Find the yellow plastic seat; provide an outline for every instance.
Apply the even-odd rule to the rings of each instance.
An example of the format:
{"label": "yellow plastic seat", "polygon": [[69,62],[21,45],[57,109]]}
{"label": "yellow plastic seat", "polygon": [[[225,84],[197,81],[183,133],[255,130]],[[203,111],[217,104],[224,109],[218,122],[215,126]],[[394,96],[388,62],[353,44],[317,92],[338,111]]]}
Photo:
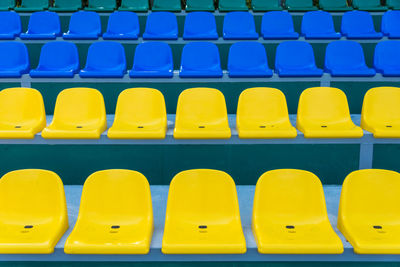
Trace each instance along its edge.
{"label": "yellow plastic seat", "polygon": [[309,138],[360,138],[364,135],[362,129],[354,124],[351,119],[346,95],[340,89],[328,87],[316,87],[304,90],[300,96],[297,119],[297,128],[304,133],[304,137]]}
{"label": "yellow plastic seat", "polygon": [[53,253],[56,244],[68,228],[68,216],[63,184],[58,175],[50,171],[34,169],[27,169],[9,172],[0,179],[0,253],[5,254],[48,254]]}
{"label": "yellow plastic seat", "polygon": [[0,139],[33,139],[37,133],[41,131],[46,125],[46,118],[45,109],[42,96],[39,91],[29,88],[8,88],[10,89],[5,89],[0,92]]}
{"label": "yellow plastic seat", "polygon": [[278,89],[263,87],[257,87],[244,90],[239,97],[237,112],[237,130],[240,138],[264,138],[268,139],[277,138],[295,138],[297,135],[297,131],[291,124],[289,118],[286,100],[284,94]]}
{"label": "yellow plastic seat", "polygon": [[400,174],[394,171],[374,169],[354,171],[347,176],[343,184],[340,201],[338,219],[338,228],[352,245],[355,253],[362,254],[400,254]]}
{"label": "yellow plastic seat", "polygon": [[63,90],[57,97],[53,120],[50,125],[43,130],[42,137],[48,139],[99,139],[102,132],[106,130],[107,126],[105,106],[102,94],[98,90],[87,88],[72,88]]}
{"label": "yellow plastic seat", "polygon": [[221,171],[204,169],[197,169],[180,172],[176,175],[171,182],[169,191],[163,240],[162,243],[162,252],[166,254],[241,254],[246,252],[246,245],[240,219],[239,208],[235,184],[232,178],[226,173]]}
{"label": "yellow plastic seat", "polygon": [[178,100],[174,133],[174,137],[177,139],[228,139],[231,137],[231,133],[228,121],[226,105],[224,95],[216,89],[208,88],[191,88],[183,91],[180,95]]}
{"label": "yellow plastic seat", "polygon": [[265,172],[257,182],[254,201],[252,225],[259,252],[265,254],[341,254],[343,251],[343,245],[340,239],[334,231],[329,221],[326,208],[324,194],[321,182],[313,173],[307,171],[291,169],[282,169]]}
{"label": "yellow plastic seat", "polygon": [[149,184],[146,178],[139,172],[128,170],[105,170],[96,172],[89,176],[84,185],[81,199],[81,203],[77,222],[71,234],[67,239],[64,250],[68,254],[147,254],[149,251],[153,228],[153,221],[152,204]]}
{"label": "yellow plastic seat", "polygon": [[119,95],[115,115],[114,124],[108,131],[108,137],[112,139],[161,139],[165,138],[167,127],[167,118],[164,98],[161,92],[155,89],[145,88],[136,88],[132,89],[126,89]]}
{"label": "yellow plastic seat", "polygon": [[365,95],[362,110],[361,127],[366,130],[373,133],[375,138],[400,138],[400,88],[394,87],[377,87],[369,90]]}

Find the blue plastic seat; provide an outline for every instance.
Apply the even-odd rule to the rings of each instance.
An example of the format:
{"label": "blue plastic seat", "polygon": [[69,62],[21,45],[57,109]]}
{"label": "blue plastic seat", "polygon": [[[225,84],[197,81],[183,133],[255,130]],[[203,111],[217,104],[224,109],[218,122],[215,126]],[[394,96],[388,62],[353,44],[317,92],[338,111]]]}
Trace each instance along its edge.
{"label": "blue plastic seat", "polygon": [[341,34],[335,31],[332,15],[328,12],[324,11],[310,11],[303,14],[302,25],[302,35],[307,39],[340,39]]}
{"label": "blue plastic seat", "polygon": [[151,12],[147,17],[146,27],[143,35],[143,39],[148,40],[174,40],[178,39],[178,28],[177,19],[174,13],[168,12]]}
{"label": "blue plastic seat", "polygon": [[379,43],[378,43],[375,49],[374,62],[374,67],[376,71],[386,77],[400,77],[400,41],[384,41]]}
{"label": "blue plastic seat", "polygon": [[25,44],[19,42],[12,41],[8,42],[0,42],[0,78],[15,78],[20,77],[24,74],[29,72],[30,65],[28,51]]}
{"label": "blue plastic seat", "polygon": [[190,43],[184,46],[182,53],[180,73],[180,77],[186,78],[217,77],[222,77],[223,74],[220,63],[220,57],[218,48],[215,44],[208,42],[193,42],[195,43]]}
{"label": "blue plastic seat", "polygon": [[323,73],[322,69],[317,68],[315,61],[314,54],[312,46],[308,43],[303,41],[286,41],[279,44],[276,51],[275,64],[275,70],[280,77],[320,77]]}
{"label": "blue plastic seat", "polygon": [[364,53],[362,48],[360,44],[354,41],[335,41],[328,44],[326,51],[325,62],[325,72],[329,73],[335,77],[365,77],[374,76],[376,73],[374,69],[368,68],[365,62]]}
{"label": "blue plastic seat", "polygon": [[30,71],[30,76],[35,78],[44,77],[62,77],[71,78],[79,72],[79,56],[77,48],[75,44],[68,42],[60,41],[46,43],[42,48],[40,55],[39,63],[36,69]]}
{"label": "blue plastic seat", "polygon": [[54,39],[59,36],[61,36],[61,29],[59,16],[56,12],[45,11],[35,12],[30,17],[27,33],[21,33],[20,38],[23,39]]}
{"label": "blue plastic seat", "polygon": [[224,19],[223,30],[223,38],[227,40],[250,40],[257,39],[260,37],[256,31],[254,19],[252,14],[248,12],[240,11],[231,12],[227,13]]}
{"label": "blue plastic seat", "polygon": [[173,77],[173,60],[172,51],[169,45],[165,43],[161,42],[146,42],[140,44],[136,47],[133,65],[132,71],[131,69],[130,73],[130,77],[135,78],[145,78],[149,77],[162,78],[162,77],[167,78]]}
{"label": "blue plastic seat", "polygon": [[267,55],[264,47],[261,43],[255,42],[237,42],[231,46],[229,51],[228,64],[229,77],[272,77],[272,71],[268,65]]}
{"label": "blue plastic seat", "polygon": [[0,21],[3,23],[0,23],[0,40],[6,40],[15,39],[15,37],[19,36],[22,30],[20,17],[18,13],[10,11],[3,11],[5,12],[0,12]]}
{"label": "blue plastic seat", "polygon": [[389,38],[394,39],[400,39],[400,11],[387,11],[389,12],[385,12],[382,18],[381,30],[383,34]]}
{"label": "blue plastic seat", "polygon": [[272,11],[264,14],[262,19],[261,30],[262,35],[264,39],[297,39],[300,35],[294,31],[293,21],[292,17],[289,12],[279,11]]}
{"label": "blue plastic seat", "polygon": [[139,31],[140,27],[139,26],[139,21],[138,17],[135,13],[127,11],[119,11],[112,13],[109,17],[107,31],[103,35],[103,39],[108,40],[134,40],[138,39]]}
{"label": "blue plastic seat", "polygon": [[89,39],[98,39],[101,34],[101,23],[99,15],[95,12],[91,11],[80,11],[72,14],[69,25],[69,31],[63,34],[63,39],[73,39],[77,40],[82,39],[82,40]]}
{"label": "blue plastic seat", "polygon": [[217,30],[215,18],[213,14],[209,12],[204,12],[198,11],[200,12],[193,12],[186,15],[183,37],[183,39],[188,40],[211,40],[218,39],[218,35]]}
{"label": "blue plastic seat", "polygon": [[87,77],[96,78],[111,78],[113,77],[118,78],[123,77],[126,72],[126,60],[124,47],[120,43],[116,42],[108,41],[101,42],[93,43],[89,48],[87,58],[86,65],[84,69],[80,71],[80,77],[87,78]]}
{"label": "blue plastic seat", "polygon": [[376,32],[374,26],[371,14],[366,11],[349,11],[344,14],[342,18],[341,33],[349,39],[379,39],[383,36],[381,32]]}

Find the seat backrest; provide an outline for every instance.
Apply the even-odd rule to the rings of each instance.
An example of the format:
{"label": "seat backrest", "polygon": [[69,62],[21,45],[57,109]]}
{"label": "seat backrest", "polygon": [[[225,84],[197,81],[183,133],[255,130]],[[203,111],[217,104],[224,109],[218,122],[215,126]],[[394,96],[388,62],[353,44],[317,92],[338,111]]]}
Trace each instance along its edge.
{"label": "seat backrest", "polygon": [[232,45],[229,51],[228,64],[228,68],[239,66],[243,69],[250,69],[259,67],[263,66],[268,70],[268,66],[267,55],[264,47],[261,43],[255,42],[237,42]]}
{"label": "seat backrest", "polygon": [[346,95],[340,89],[329,87],[315,87],[304,90],[300,96],[298,110],[297,124],[305,125],[305,122],[310,122],[316,124],[322,121],[327,123],[334,122],[346,122],[351,119]]}
{"label": "seat backrest", "polygon": [[28,33],[34,34],[49,33],[53,33],[57,35],[59,35],[61,32],[60,20],[58,14],[55,12],[43,11],[39,11],[41,12],[36,12],[31,15],[29,22],[28,29]]}
{"label": "seat backrest", "polygon": [[127,89],[121,92],[118,98],[115,115],[115,121],[122,121],[130,125],[140,126],[142,127],[146,126],[146,122],[153,124],[156,122],[162,122],[161,124],[166,126],[167,124],[166,106],[163,94],[158,90],[150,88],[130,88],[132,89]]}
{"label": "seat backrest", "polygon": [[261,31],[264,35],[272,34],[276,34],[278,33],[280,34],[290,32],[294,32],[293,20],[291,15],[289,12],[279,11],[269,11],[271,12],[266,12],[263,16],[262,20]]}
{"label": "seat backrest", "polygon": [[4,0],[0,3],[0,7],[4,8],[3,9],[3,10],[5,9],[14,8],[16,4],[16,1],[14,0]]}
{"label": "seat backrest", "polygon": [[400,11],[398,10],[395,10],[391,11],[385,12],[383,16],[382,17],[381,30],[383,34],[387,35],[395,33],[398,34],[396,35],[400,34]]}
{"label": "seat backrest", "polygon": [[105,118],[106,114],[104,100],[102,94],[98,90],[89,88],[69,88],[71,89],[66,89],[60,92],[57,97],[56,102],[54,113],[53,123],[62,124],[68,125],[72,123],[75,124],[82,122],[89,122],[87,121],[97,122],[102,119]]}
{"label": "seat backrest", "polygon": [[331,32],[335,32],[333,20],[332,16],[329,12],[321,11],[309,11],[304,14],[303,17],[301,26],[301,30],[303,34],[324,33]]}
{"label": "seat backrest", "polygon": [[289,7],[312,7],[313,5],[313,1],[311,0],[285,0],[286,6]]}
{"label": "seat backrest", "polygon": [[340,199],[338,219],[338,224],[345,224],[353,221],[364,222],[367,224],[374,223],[378,224],[383,223],[396,224],[400,219],[400,205],[398,205],[400,198],[400,174],[394,171],[375,169],[367,169],[351,172],[346,178],[343,184]]}
{"label": "seat backrest", "polygon": [[400,0],[386,0],[386,5],[389,7],[398,9],[399,7],[400,9]]}
{"label": "seat backrest", "polygon": [[231,221],[240,221],[239,208],[235,184],[232,178],[226,173],[218,170],[200,169],[195,169],[178,173],[172,180],[170,186],[167,205],[166,220],[173,224],[171,221],[172,219],[184,221],[200,220],[199,215],[201,216],[201,222],[206,225],[210,223],[218,224]]}
{"label": "seat backrest", "polygon": [[[57,41],[55,42],[51,42],[44,44],[41,51],[40,58],[38,68],[45,68],[48,70],[72,70],[70,69],[77,70],[79,67],[79,56],[77,48],[75,44],[73,43],[61,41]],[[62,51],[62,53],[59,52]]]}
{"label": "seat backrest", "polygon": [[395,41],[389,40],[391,41],[386,41],[380,42],[376,45],[375,49],[374,60],[374,66],[377,70],[377,71],[381,72],[385,69],[392,68],[399,69],[400,67],[400,55],[398,51],[400,51],[400,41]]}
{"label": "seat backrest", "polygon": [[161,67],[166,67],[169,69],[173,69],[173,62],[172,51],[169,45],[165,43],[161,42],[146,42],[139,44],[136,48],[134,58],[134,68],[140,70],[151,70],[155,68],[159,69]]}
{"label": "seat backrest", "polygon": [[21,127],[21,123],[28,123],[34,121],[40,117],[44,127],[46,123],[46,116],[44,104],[42,96],[40,92],[35,89],[29,88],[8,88],[0,91],[0,119],[1,123],[18,123]]}
{"label": "seat backrest", "polygon": [[255,24],[253,16],[250,12],[240,11],[233,11],[235,12],[230,12],[225,15],[223,27],[223,32],[225,36],[225,34],[236,33],[240,33],[255,32]]}
{"label": "seat backrest", "polygon": [[115,8],[116,6],[116,0],[91,0],[87,1],[89,2],[88,6],[91,7],[96,8],[100,7],[107,8]]}
{"label": "seat backrest", "polygon": [[174,13],[170,12],[151,12],[147,17],[145,32],[146,33],[154,35],[164,34],[169,32],[176,31],[177,31],[178,27],[176,15]]}
{"label": "seat backrest", "polygon": [[215,18],[213,14],[209,12],[203,12],[199,11],[197,12],[192,12],[187,14],[186,16],[184,28],[184,35],[189,34],[201,33],[212,31],[216,31],[217,28]]}
{"label": "seat backrest", "polygon": [[0,21],[2,21],[2,23],[0,23],[0,34],[17,34],[21,33],[21,29],[22,30],[20,17],[18,13],[10,11],[6,11],[4,12],[0,12]]}
{"label": "seat backrest", "polygon": [[211,67],[216,66],[220,66],[220,56],[218,47],[214,44],[210,42],[193,42],[185,45],[182,52],[181,65],[185,67],[186,69],[207,70]]}
{"label": "seat backrest", "polygon": [[21,0],[21,7],[32,8],[44,8],[49,6],[49,0]]}
{"label": "seat backrest", "polygon": [[16,42],[0,42],[0,70],[20,69],[21,68],[28,69],[30,65],[29,61],[29,57],[27,48],[24,43]]}
{"label": "seat backrest", "polygon": [[82,7],[82,1],[80,0],[54,0],[54,7],[63,8],[77,8],[77,9]]}
{"label": "seat backrest", "polygon": [[286,69],[301,69],[310,66],[315,66],[315,61],[314,54],[312,46],[308,43],[303,41],[286,41],[279,44],[276,51],[275,64],[275,69],[285,68]]}
{"label": "seat backrest", "polygon": [[267,121],[270,124],[274,122],[281,122],[286,120],[289,121],[288,109],[285,96],[280,90],[272,88],[264,87],[257,87],[251,88],[245,90],[240,94],[238,103],[237,112],[237,125],[249,125],[252,121],[256,121],[260,123],[265,122],[264,125]]}
{"label": "seat backrest", "polygon": [[149,183],[144,175],[136,171],[117,169],[111,169],[96,172],[90,175],[85,182],[83,188],[78,220],[85,220],[112,225],[116,222],[130,224],[136,221],[140,221],[144,218],[152,218],[152,204]]}
{"label": "seat backrest", "polygon": [[361,11],[355,10],[356,11],[351,11],[345,12],[342,18],[341,30],[343,34],[360,33],[364,33],[375,32],[375,30],[373,22],[372,17],[369,12],[365,11]]}
{"label": "seat backrest", "polygon": [[326,49],[325,64],[325,68],[329,69],[342,68],[355,68],[362,67],[366,66],[363,49],[361,45],[354,41],[334,41],[329,43]]}
{"label": "seat backrest", "polygon": [[97,70],[113,69],[123,67],[126,71],[126,60],[124,47],[120,43],[111,41],[107,41],[103,42],[97,42],[92,44],[89,48],[87,57],[86,68]]}
{"label": "seat backrest", "polygon": [[25,223],[29,222],[29,225],[34,225],[49,220],[58,220],[62,221],[67,220],[67,208],[63,184],[59,176],[55,173],[47,170],[31,169],[26,169],[9,172],[0,179],[0,221],[6,222],[8,221]]}
{"label": "seat backrest", "polygon": [[356,7],[360,8],[365,7],[374,7],[381,6],[381,0],[353,0],[353,6]]}
{"label": "seat backrest", "polygon": [[138,34],[139,34],[139,21],[138,17],[135,13],[127,11],[118,11],[113,13],[109,16],[107,32],[114,33],[129,33],[134,32]]}
{"label": "seat backrest", "polygon": [[364,97],[362,109],[362,115],[361,122],[362,126],[370,123],[368,122],[378,123],[383,126],[388,128],[392,127],[391,123],[396,122],[400,123],[400,88],[396,87],[376,87],[368,90]]}
{"label": "seat backrest", "polygon": [[328,7],[340,7],[338,8],[348,7],[347,2],[347,0],[319,0],[319,4],[325,8]]}
{"label": "seat backrest", "polygon": [[212,124],[223,124],[229,128],[226,105],[224,95],[219,90],[210,88],[191,88],[183,91],[178,98],[176,117],[176,127],[180,127],[180,122],[183,125],[189,125],[189,127],[212,127]]}
{"label": "seat backrest", "polygon": [[328,221],[328,218],[323,189],[321,182],[317,176],[310,172],[302,170],[292,169],[281,169],[265,172],[259,179],[256,186],[253,211],[253,219],[268,221],[274,224],[286,224],[291,223],[290,226],[296,226],[296,224],[302,224],[311,223],[316,224],[324,221]]}
{"label": "seat backrest", "polygon": [[92,32],[99,34],[101,33],[101,23],[99,15],[95,12],[89,11],[80,11],[73,13],[70,19],[69,30],[70,33],[77,33],[81,34],[88,33],[94,33]]}

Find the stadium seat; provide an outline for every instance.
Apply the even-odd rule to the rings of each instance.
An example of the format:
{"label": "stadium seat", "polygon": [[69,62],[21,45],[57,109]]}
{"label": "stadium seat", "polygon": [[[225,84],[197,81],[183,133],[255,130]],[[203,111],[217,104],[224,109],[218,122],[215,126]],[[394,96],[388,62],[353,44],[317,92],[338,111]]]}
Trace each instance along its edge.
{"label": "stadium seat", "polygon": [[354,248],[354,252],[358,254],[400,254],[400,207],[398,204],[400,200],[400,174],[393,171],[377,169],[355,170],[347,176],[343,184],[340,199],[338,219],[338,228]]}
{"label": "stadium seat", "polygon": [[21,4],[17,7],[14,8],[15,11],[25,12],[29,12],[40,11],[47,9],[49,6],[49,0],[21,0]]}
{"label": "stadium seat", "polygon": [[11,88],[0,91],[0,139],[33,139],[37,133],[41,131],[46,125],[46,118],[45,109],[42,96],[38,90],[27,88]]}
{"label": "stadium seat", "polygon": [[248,9],[246,2],[246,0],[219,0],[218,3],[218,7],[219,11],[225,12],[228,11],[247,11]]}
{"label": "stadium seat", "polygon": [[0,4],[0,11],[7,11],[15,8],[16,4],[16,1],[14,0],[3,0]]}
{"label": "stadium seat", "polygon": [[174,13],[168,12],[151,12],[147,17],[145,32],[143,34],[143,39],[148,40],[174,40],[178,39],[178,28],[177,19]]}
{"label": "stadium seat", "polygon": [[116,0],[88,0],[88,5],[85,9],[85,10],[92,11],[100,12],[104,11],[106,12],[115,10],[117,7],[117,5]]}
{"label": "stadium seat", "polygon": [[399,10],[400,8],[400,0],[386,0],[386,3],[387,7],[395,10]]}
{"label": "stadium seat", "polygon": [[181,1],[179,0],[153,0],[152,11],[165,11],[180,12],[181,10]]}
{"label": "stadium seat", "polygon": [[374,138],[400,138],[400,88],[394,87],[379,87],[368,90],[364,97],[361,120],[361,127],[374,134]]}
{"label": "stadium seat", "polygon": [[292,17],[289,12],[279,11],[272,11],[264,14],[262,19],[261,30],[262,35],[264,39],[270,39],[274,40],[279,39],[297,39],[300,35],[294,31],[293,21]]}
{"label": "stadium seat", "polygon": [[400,53],[399,55],[400,47],[400,41],[384,41],[380,42],[376,45],[374,59],[374,67],[376,71],[386,77],[400,77]]}
{"label": "stadium seat", "polygon": [[328,12],[322,11],[309,11],[311,12],[306,12],[303,16],[301,28],[302,34],[306,39],[339,39],[341,36],[341,34],[335,31],[332,15]]}
{"label": "stadium seat", "polygon": [[387,10],[387,7],[382,5],[381,4],[381,0],[353,0],[353,6],[355,9],[369,11],[383,11]]}
{"label": "stadium seat", "polygon": [[230,47],[228,61],[228,69],[230,77],[272,77],[272,70],[268,67],[267,55],[264,47],[261,43],[255,42],[244,41],[235,43]]}
{"label": "stadium seat", "polygon": [[36,12],[31,15],[29,21],[28,29],[26,33],[21,33],[20,38],[23,39],[56,39],[56,37],[61,36],[61,29],[59,15],[55,12],[43,11],[39,11],[41,12]]}
{"label": "stadium seat", "polygon": [[275,11],[278,11],[283,9],[281,5],[281,1],[279,0],[251,0],[252,10],[256,12]]}
{"label": "stadium seat", "polygon": [[237,11],[235,12],[230,12],[225,15],[223,27],[223,38],[227,40],[255,40],[259,38],[258,32],[256,32],[254,19],[252,13],[246,12]]}
{"label": "stadium seat", "polygon": [[79,76],[85,78],[119,78],[123,77],[126,72],[126,63],[125,52],[124,48],[121,43],[109,41],[107,42],[100,42],[94,43],[89,47],[86,64],[85,68],[80,71]]}
{"label": "stadium seat", "polygon": [[118,9],[118,10],[123,11],[143,12],[147,12],[149,9],[149,1],[147,0],[123,0],[121,1],[121,5]]}
{"label": "stadium seat", "polygon": [[28,52],[27,48],[24,43],[9,41],[11,42],[0,42],[0,78],[17,78],[29,72],[30,65]]}
{"label": "stadium seat", "polygon": [[237,118],[236,125],[239,137],[239,138],[264,139],[287,138],[295,138],[297,135],[297,131],[292,125],[289,120],[288,110],[285,96],[280,90],[272,88],[262,87],[245,89],[240,95],[237,110]]}
{"label": "stadium seat", "polygon": [[215,10],[214,1],[212,0],[186,0],[186,11],[209,11],[213,12]]}
{"label": "stadium seat", "polygon": [[181,172],[176,175],[171,182],[169,189],[164,234],[162,244],[162,252],[165,254],[242,254],[246,252],[246,244],[240,218],[238,201],[236,189],[234,181],[227,173],[217,170],[203,169],[194,169]]}
{"label": "stadium seat", "polygon": [[331,226],[328,216],[322,184],[318,177],[308,171],[292,169],[280,169],[266,172],[258,180],[255,191],[252,224],[253,231],[256,240],[259,253],[266,254],[340,254],[344,251],[342,242]]}
{"label": "stadium seat", "polygon": [[185,21],[183,37],[184,40],[214,40],[218,39],[218,35],[217,30],[215,18],[213,14],[209,12],[193,12],[187,14]]}
{"label": "stadium seat", "polygon": [[0,217],[0,254],[50,254],[54,252],[54,247],[68,228],[68,217],[67,208],[63,184],[59,176],[55,173],[47,170],[31,169],[25,169],[6,173],[0,180]]}
{"label": "stadium seat", "polygon": [[325,72],[330,73],[334,77],[368,77],[373,76],[377,73],[374,69],[370,68],[366,65],[364,57],[364,53],[361,45],[354,41],[335,41],[330,43],[329,43],[326,49],[325,64]]}
{"label": "stadium seat", "polygon": [[42,131],[42,137],[46,139],[99,139],[102,132],[106,130],[107,126],[105,106],[102,94],[98,90],[87,88],[73,88],[63,90],[57,97],[54,113],[53,120],[49,126]]}
{"label": "stadium seat", "polygon": [[231,137],[231,133],[228,121],[226,105],[224,95],[216,89],[208,88],[191,88],[183,91],[179,96],[176,114],[176,119],[174,133],[174,137],[177,139],[227,139]]}
{"label": "stadium seat", "polygon": [[147,42],[139,44],[136,48],[132,70],[129,73],[131,78],[146,78],[150,77],[155,78],[169,78],[173,77],[173,60],[172,51],[169,45],[165,43],[161,42]]}
{"label": "stadium seat", "polygon": [[342,22],[341,29],[342,34],[349,39],[379,39],[383,36],[381,32],[376,32],[374,26],[371,14],[366,11],[349,11],[344,14],[342,18]]}
{"label": "stadium seat", "polygon": [[98,39],[101,34],[101,27],[100,16],[96,12],[88,11],[81,11],[73,13],[70,19],[69,28],[68,32],[63,34],[63,39],[71,39],[75,40],[84,39]]}
{"label": "stadium seat", "polygon": [[353,9],[352,7],[348,5],[347,0],[319,0],[319,6],[322,10],[330,12],[335,11],[343,12],[344,11],[348,11]]}
{"label": "stadium seat", "polygon": [[308,43],[303,41],[287,41],[279,44],[276,51],[275,64],[275,70],[280,77],[320,77],[323,73],[322,69],[317,68],[315,63],[314,54],[312,46]]}
{"label": "stadium seat", "polygon": [[138,172],[129,170],[117,169],[110,169],[96,172],[90,175],[85,182],[83,187],[78,218],[75,227],[65,243],[64,250],[66,254],[146,254],[149,252],[153,229],[153,218],[152,203],[149,183],[144,175]]}
{"label": "stadium seat", "polygon": [[103,35],[103,39],[108,40],[134,40],[138,39],[139,31],[140,29],[138,16],[135,13],[127,11],[119,11],[112,13],[109,17],[107,31]]}
{"label": "stadium seat", "polygon": [[179,76],[183,78],[197,78],[212,77],[217,78],[223,75],[220,63],[220,57],[218,48],[215,44],[208,42],[194,42],[186,44],[183,48],[181,60],[181,66]]}
{"label": "stadium seat", "polygon": [[387,13],[386,11],[382,17],[381,30],[384,35],[391,39],[400,39],[400,11],[388,11]]}
{"label": "stadium seat", "polygon": [[82,1],[80,0],[54,0],[54,4],[49,9],[50,11],[65,12],[74,12],[82,8]]}
{"label": "stadium seat", "polygon": [[15,37],[19,36],[22,30],[20,17],[18,13],[10,11],[5,11],[7,12],[0,12],[0,21],[4,22],[0,24],[0,40],[10,40],[15,39]]}
{"label": "stadium seat", "polygon": [[119,95],[116,109],[114,122],[112,126],[108,131],[108,137],[112,139],[164,139],[166,134],[167,126],[167,118],[165,102],[163,94],[159,90],[148,88],[133,88],[131,89],[126,89]]}
{"label": "stadium seat", "polygon": [[346,95],[340,89],[328,87],[314,87],[303,91],[300,97],[297,115],[297,129],[304,133],[304,138],[360,138],[364,135],[362,129],[354,124],[351,119]]}
{"label": "stadium seat", "polygon": [[285,7],[290,11],[310,11],[319,9],[317,7],[313,5],[313,0],[285,0]]}
{"label": "stadium seat", "polygon": [[75,44],[63,41],[58,41],[54,42],[51,42],[44,44],[41,50],[40,56],[39,63],[36,69],[30,71],[30,76],[36,78],[42,78],[46,77],[51,78],[57,78],[61,77],[70,78],[75,77],[73,76],[79,72],[80,63],[79,65],[79,56],[77,48]]}

